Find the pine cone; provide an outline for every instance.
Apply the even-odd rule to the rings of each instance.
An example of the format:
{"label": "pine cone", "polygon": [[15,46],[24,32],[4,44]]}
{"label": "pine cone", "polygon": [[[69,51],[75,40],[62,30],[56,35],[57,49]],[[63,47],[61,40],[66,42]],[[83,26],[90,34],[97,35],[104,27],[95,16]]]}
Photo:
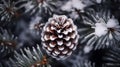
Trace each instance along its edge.
{"label": "pine cone", "polygon": [[42,34],[42,36],[41,40],[42,38],[43,47],[49,55],[53,57],[54,58],[59,59],[57,60],[68,57],[69,56],[70,56],[73,51],[74,50],[76,49],[79,36],[78,35],[76,24],[75,26],[72,20],[73,19],[69,19],[64,15],[59,15],[61,16],[54,15],[53,18],[50,18],[44,27],[41,36]]}

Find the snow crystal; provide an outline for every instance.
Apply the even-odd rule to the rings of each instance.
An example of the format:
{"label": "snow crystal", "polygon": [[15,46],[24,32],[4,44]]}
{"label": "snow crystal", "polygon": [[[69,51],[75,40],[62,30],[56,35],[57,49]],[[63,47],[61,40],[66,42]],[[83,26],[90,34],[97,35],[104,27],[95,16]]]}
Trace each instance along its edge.
{"label": "snow crystal", "polygon": [[109,19],[107,23],[107,27],[109,28],[113,28],[119,25],[119,23],[117,19],[111,18],[113,19]]}
{"label": "snow crystal", "polygon": [[99,37],[106,34],[108,31],[107,27],[105,23],[96,23],[95,26],[96,24],[95,31],[95,35],[97,35]]}

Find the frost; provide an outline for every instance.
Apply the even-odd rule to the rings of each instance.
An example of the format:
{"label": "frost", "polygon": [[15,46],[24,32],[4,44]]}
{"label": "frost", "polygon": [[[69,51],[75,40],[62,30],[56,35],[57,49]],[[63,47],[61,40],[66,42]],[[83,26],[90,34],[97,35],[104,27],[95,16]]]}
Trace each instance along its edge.
{"label": "frost", "polygon": [[101,0],[96,0],[97,3],[101,3],[103,1]]}
{"label": "frost", "polygon": [[79,14],[78,16],[77,11],[76,13],[75,11],[71,13],[70,16],[71,18],[75,19],[79,17]]}
{"label": "frost", "polygon": [[78,0],[71,0],[69,1],[64,5],[62,5],[64,6],[60,8],[63,10],[68,11],[72,11],[73,8],[78,9],[80,9],[82,12],[87,5],[82,3],[82,1]]}
{"label": "frost", "polygon": [[72,0],[72,6],[77,9],[83,10],[85,6],[86,8],[86,5],[81,2],[83,1],[77,0]]}
{"label": "frost", "polygon": [[95,29],[95,35],[97,35],[99,37],[106,34],[108,31],[107,27],[105,23],[96,23],[95,26],[96,26]]}
{"label": "frost", "polygon": [[119,23],[117,19],[111,18],[113,19],[109,19],[107,23],[107,27],[109,28],[113,28],[119,25]]}
{"label": "frost", "polygon": [[42,18],[37,16],[36,18],[32,18],[32,21],[30,22],[29,29],[34,30],[32,29],[36,29],[34,28],[35,24],[39,23],[39,22],[41,19]]}
{"label": "frost", "polygon": [[[107,33],[109,30],[109,28],[115,29],[115,28],[119,27],[119,23],[117,19],[112,18],[110,19],[109,19],[107,23],[99,22],[101,23],[96,23],[95,26],[95,35],[98,35],[96,36],[101,37],[103,35],[107,34]],[[111,33],[110,35],[109,33],[109,38],[112,39],[113,38]]]}
{"label": "frost", "polygon": [[[32,2],[28,2],[27,4],[25,4],[26,13],[27,12],[34,8],[34,5],[32,5]],[[28,8],[28,6],[29,6],[29,7]]]}
{"label": "frost", "polygon": [[62,7],[61,8],[62,10],[67,11],[71,11],[72,9],[72,3],[73,2],[69,1]]}
{"label": "frost", "polygon": [[85,53],[89,53],[92,49],[94,47],[89,46],[85,46],[84,51]]}

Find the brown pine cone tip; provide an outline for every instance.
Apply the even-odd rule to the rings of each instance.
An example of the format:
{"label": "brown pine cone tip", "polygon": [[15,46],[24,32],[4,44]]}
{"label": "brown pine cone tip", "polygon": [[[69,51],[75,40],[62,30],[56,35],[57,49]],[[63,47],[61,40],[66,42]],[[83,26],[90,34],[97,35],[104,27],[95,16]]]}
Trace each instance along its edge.
{"label": "brown pine cone tip", "polygon": [[41,38],[43,46],[43,49],[46,50],[47,53],[54,58],[59,59],[57,60],[61,59],[64,59],[71,55],[74,50],[76,49],[79,36],[78,34],[76,25],[73,23],[72,19],[67,18],[65,15],[59,15],[61,16],[55,15],[54,14],[53,18],[50,18],[44,27],[42,33],[41,32],[42,37]]}

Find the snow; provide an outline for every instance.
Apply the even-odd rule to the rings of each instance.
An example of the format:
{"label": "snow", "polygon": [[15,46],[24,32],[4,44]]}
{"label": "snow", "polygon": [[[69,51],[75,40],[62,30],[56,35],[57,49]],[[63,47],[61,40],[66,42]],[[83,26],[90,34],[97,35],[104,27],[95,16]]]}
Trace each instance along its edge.
{"label": "snow", "polygon": [[63,46],[63,41],[61,40],[62,41],[57,41],[57,45],[61,46],[62,44]]}
{"label": "snow", "polygon": [[[98,37],[102,37],[100,36],[107,34],[109,30],[109,28],[113,28],[114,29],[118,27],[119,27],[119,23],[117,19],[114,18],[110,18],[112,19],[109,19],[107,23],[102,22],[98,23],[95,24],[95,30],[94,34],[98,36]],[[113,38],[113,37],[111,33],[109,35],[110,40],[111,39]]]}
{"label": "snow", "polygon": [[111,18],[113,19],[109,19],[107,23],[107,27],[109,28],[113,28],[119,25],[119,23],[117,19]]}
{"label": "snow", "polygon": [[85,46],[84,48],[84,52],[87,53],[89,53],[92,49],[94,47],[89,46]]}
{"label": "snow", "polygon": [[80,0],[71,0],[66,3],[66,4],[61,7],[62,10],[67,11],[72,11],[74,9],[72,8],[80,9],[82,12],[87,5],[82,3],[82,1]]}
{"label": "snow", "polygon": [[67,11],[71,11],[72,6],[72,2],[70,1],[69,1],[64,5],[62,6],[64,7],[61,7],[62,10]]}
{"label": "snow", "polygon": [[72,4],[73,8],[79,9],[81,10],[85,9],[83,8],[87,6],[81,2],[83,1],[77,0],[72,0]]}
{"label": "snow", "polygon": [[112,32],[111,34],[110,32],[109,37],[112,41],[113,37]]}
{"label": "snow", "polygon": [[[24,5],[26,10],[25,12],[27,12],[31,10],[33,7],[34,9],[34,5],[30,5],[33,3],[31,1],[29,2],[28,3]],[[29,6],[29,7],[28,8],[28,6]]]}
{"label": "snow", "polygon": [[34,19],[33,17],[31,23],[30,21],[29,29],[34,30],[35,23],[36,24],[38,24],[41,19],[41,17],[36,16]]}
{"label": "snow", "polygon": [[105,23],[96,23],[95,26],[96,26],[95,29],[95,35],[97,35],[98,37],[102,37],[100,36],[105,35],[108,31],[107,27]]}
{"label": "snow", "polygon": [[75,11],[73,11],[70,15],[71,18],[76,19],[79,17],[78,13]]}
{"label": "snow", "polygon": [[101,3],[103,1],[101,0],[96,0],[97,3]]}

